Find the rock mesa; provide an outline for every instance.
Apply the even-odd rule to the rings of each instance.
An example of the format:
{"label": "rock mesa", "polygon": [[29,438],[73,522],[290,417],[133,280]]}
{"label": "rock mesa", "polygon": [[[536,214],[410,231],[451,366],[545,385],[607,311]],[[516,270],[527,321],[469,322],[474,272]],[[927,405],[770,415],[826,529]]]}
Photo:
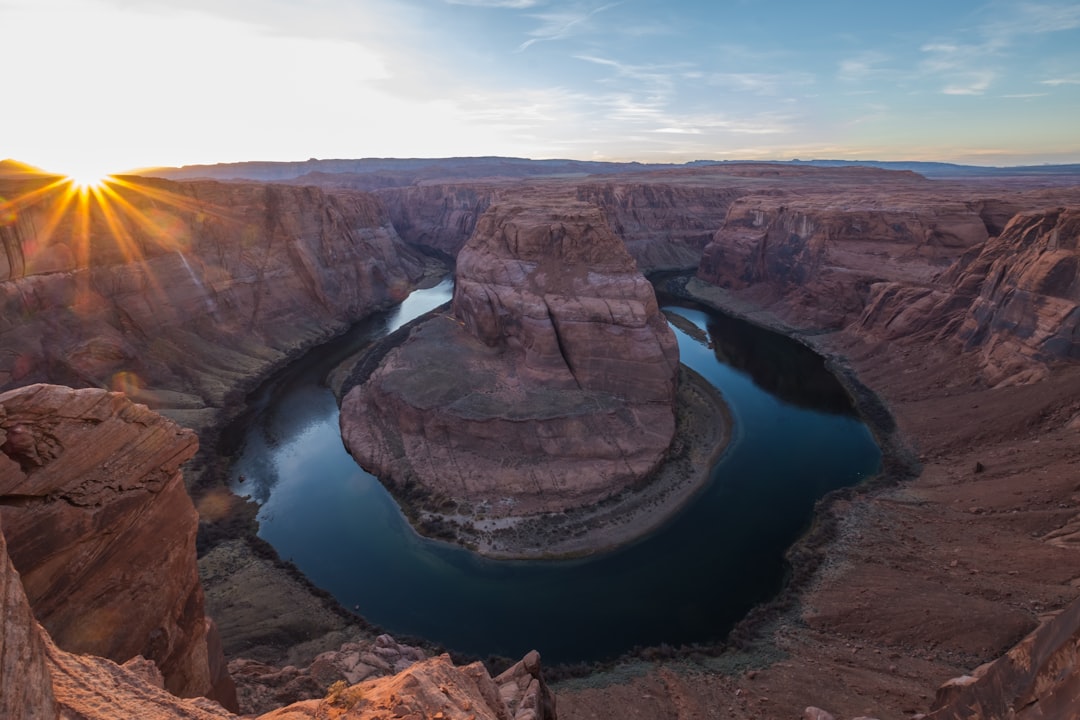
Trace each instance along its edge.
{"label": "rock mesa", "polygon": [[662,460],[673,436],[678,351],[674,336],[659,312],[654,292],[595,205],[534,203],[495,205],[479,219],[475,233],[459,256],[452,312],[419,324],[343,402],[341,421],[346,446],[359,461],[400,493],[419,489],[428,496],[482,506],[492,516],[518,516],[590,505],[644,480]]}

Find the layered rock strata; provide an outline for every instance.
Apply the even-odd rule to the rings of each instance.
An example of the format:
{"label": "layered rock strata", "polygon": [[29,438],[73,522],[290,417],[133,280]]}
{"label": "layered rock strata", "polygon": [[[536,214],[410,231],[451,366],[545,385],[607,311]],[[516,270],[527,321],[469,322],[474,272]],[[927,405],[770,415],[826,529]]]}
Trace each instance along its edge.
{"label": "layered rock strata", "polygon": [[345,444],[356,459],[400,493],[415,491],[498,517],[551,512],[592,504],[643,481],[659,465],[672,439],[678,356],[676,341],[658,309],[653,291],[596,207],[584,205],[505,204],[493,207],[479,220],[476,231],[459,257],[452,314],[437,316],[416,327],[342,403],[341,422]]}
{"label": "layered rock strata", "polygon": [[215,634],[204,614],[204,599],[196,568],[195,547],[197,516],[185,489],[180,466],[194,455],[198,443],[194,434],[118,394],[96,389],[75,390],[58,386],[34,385],[0,394],[0,512],[11,558],[20,573],[34,614],[60,646],[71,652],[99,655],[120,662],[141,654],[161,668],[166,689],[178,696],[211,695],[235,707],[235,696],[218,643],[212,658],[207,638]]}
{"label": "layered rock strata", "polygon": [[7,546],[0,520],[0,716],[9,720],[51,720],[58,716],[49,669],[47,664],[46,645],[42,637],[43,633],[35,620],[24,593],[20,576],[13,566],[6,550]]}
{"label": "layered rock strata", "polygon": [[402,244],[379,200],[365,193],[247,184],[181,183],[144,179],[117,180],[100,193],[73,193],[69,185],[49,185],[47,179],[0,184],[0,195],[15,199],[5,206],[0,271],[0,389],[43,381],[121,389],[191,427],[203,428],[252,381],[307,346],[341,331],[357,320],[404,297],[424,270],[419,259]]}
{"label": "layered rock strata", "polygon": [[576,192],[577,199],[598,205],[610,219],[612,229],[623,241],[642,272],[694,270],[701,261],[703,250],[722,225],[733,202],[749,190],[734,183],[709,183],[698,175],[671,174],[657,177],[657,181],[586,183],[579,186]]}
{"label": "layered rock strata", "polygon": [[965,349],[980,353],[985,378],[993,385],[1023,384],[1047,377],[1051,363],[1080,358],[1080,210],[1056,208],[1017,214],[1001,233],[959,259],[931,285],[894,282],[874,284],[868,304],[858,323],[860,332],[905,343],[922,338],[960,341]]}

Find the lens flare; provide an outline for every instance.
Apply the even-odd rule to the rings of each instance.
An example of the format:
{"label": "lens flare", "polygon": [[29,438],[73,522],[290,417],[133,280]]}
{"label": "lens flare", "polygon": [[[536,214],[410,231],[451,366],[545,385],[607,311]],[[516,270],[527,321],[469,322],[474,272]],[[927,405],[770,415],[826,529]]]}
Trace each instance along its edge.
{"label": "lens flare", "polygon": [[81,172],[68,174],[67,176],[77,190],[84,191],[98,189],[104,186],[110,177],[107,173],[100,173],[96,171],[79,171]]}

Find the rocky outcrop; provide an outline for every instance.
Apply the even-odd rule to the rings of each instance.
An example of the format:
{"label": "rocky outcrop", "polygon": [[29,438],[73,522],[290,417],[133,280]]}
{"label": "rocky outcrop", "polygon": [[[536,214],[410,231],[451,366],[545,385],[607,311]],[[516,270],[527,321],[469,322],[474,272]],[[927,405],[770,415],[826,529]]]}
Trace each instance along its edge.
{"label": "rocky outcrop", "polygon": [[20,577],[7,555],[2,523],[0,521],[0,716],[9,720],[51,720],[58,715],[46,655],[46,646],[25,596]]}
{"label": "rocky outcrop", "polygon": [[985,718],[1014,718],[1018,720],[1045,720],[1080,716],[1080,601],[1075,601],[1054,618],[1044,623],[1002,657],[977,668],[971,674],[952,679],[939,689],[927,720],[971,720]]}
{"label": "rocky outcrop", "polygon": [[402,243],[378,199],[363,193],[247,184],[189,183],[131,179],[117,181],[99,194],[70,194],[70,186],[45,187],[44,180],[3,185],[0,194],[18,198],[2,231],[6,264],[0,277],[0,389],[42,381],[120,389],[191,427],[204,428],[219,410],[259,376],[307,346],[340,332],[358,319],[405,296],[423,270],[419,260]]}
{"label": "rocky outcrop", "polygon": [[662,460],[674,433],[674,402],[678,355],[674,337],[658,310],[653,290],[607,225],[603,214],[594,206],[533,203],[496,205],[482,217],[471,240],[459,256],[453,314],[435,317],[415,328],[342,403],[342,434],[352,455],[402,495],[418,489],[438,503],[477,509],[495,517],[552,512],[595,503],[645,479]]}
{"label": "rocky outcrop", "polygon": [[446,654],[420,662],[393,676],[348,687],[343,684],[334,689],[323,699],[297,703],[262,716],[262,720],[313,720],[330,717],[346,720],[365,720],[378,717],[427,718],[442,720],[556,720],[555,700],[540,676],[539,655],[533,651],[524,660],[493,680],[480,662],[456,668]]}
{"label": "rocky outcrop", "polygon": [[1080,359],[1080,213],[1080,209],[1057,209],[1019,213],[1000,234],[962,256],[931,285],[892,282],[873,285],[867,306],[858,323],[858,331],[907,343],[928,339],[941,341],[958,340],[965,350],[979,353],[985,379],[992,385],[1024,384],[1045,377],[1051,362]]}
{"label": "rocky outcrop", "polygon": [[477,220],[497,198],[500,190],[497,185],[459,184],[429,184],[379,191],[378,195],[385,204],[395,229],[406,242],[447,258],[455,258],[475,230]]}
{"label": "rocky outcrop", "polygon": [[404,671],[415,663],[427,660],[427,655],[420,648],[398,643],[391,636],[382,634],[369,643],[359,640],[343,644],[339,649],[322,652],[306,667],[286,666],[281,668],[239,657],[229,663],[229,672],[236,682],[241,712],[251,714],[268,712],[286,705],[307,699],[324,697],[333,685],[352,686],[364,681],[389,676]]}
{"label": "rocky outcrop", "polygon": [[704,249],[722,225],[730,207],[737,198],[747,193],[747,189],[732,185],[694,184],[693,179],[674,176],[670,182],[616,182],[583,184],[577,188],[577,199],[594,204],[603,209],[615,234],[621,238],[642,272],[695,269],[698,265]]}
{"label": "rocky outcrop", "polygon": [[178,696],[209,695],[235,707],[235,696],[227,673],[211,674],[211,665],[223,670],[219,644],[216,657],[210,658],[207,643],[208,628],[195,560],[196,513],[184,487],[180,466],[198,449],[195,435],[119,394],[96,389],[75,390],[56,386],[34,385],[0,394],[0,515],[12,560],[19,571],[34,614],[60,646],[71,652],[99,655],[121,663],[139,654],[153,661],[163,674],[166,689]]}

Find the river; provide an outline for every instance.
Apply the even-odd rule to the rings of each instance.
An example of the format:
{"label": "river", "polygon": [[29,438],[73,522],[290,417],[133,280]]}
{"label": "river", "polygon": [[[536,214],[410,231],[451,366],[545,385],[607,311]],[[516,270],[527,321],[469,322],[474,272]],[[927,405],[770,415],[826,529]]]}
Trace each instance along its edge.
{"label": "river", "polygon": [[395,310],[368,319],[342,338],[315,350],[271,379],[249,398],[249,410],[230,431],[235,447],[231,489],[260,503],[259,534],[317,585],[332,593],[340,602],[391,633],[420,636],[466,654],[518,657],[535,647],[548,663],[606,660],[637,647],[718,641],[749,609],[779,592],[785,576],[784,552],[807,526],[816,500],[833,489],[856,483],[879,470],[880,453],[867,427],[857,418],[843,389],[818,356],[785,337],[702,308],[664,305],[703,331],[687,334],[674,325],[682,362],[710,380],[726,398],[735,420],[731,443],[715,467],[709,485],[677,516],[647,537],[601,556],[564,561],[497,561],[415,534],[380,481],[358,467],[341,443],[336,400],[324,381],[329,370],[357,349],[449,299],[453,287],[448,279],[435,288],[417,291]]}

